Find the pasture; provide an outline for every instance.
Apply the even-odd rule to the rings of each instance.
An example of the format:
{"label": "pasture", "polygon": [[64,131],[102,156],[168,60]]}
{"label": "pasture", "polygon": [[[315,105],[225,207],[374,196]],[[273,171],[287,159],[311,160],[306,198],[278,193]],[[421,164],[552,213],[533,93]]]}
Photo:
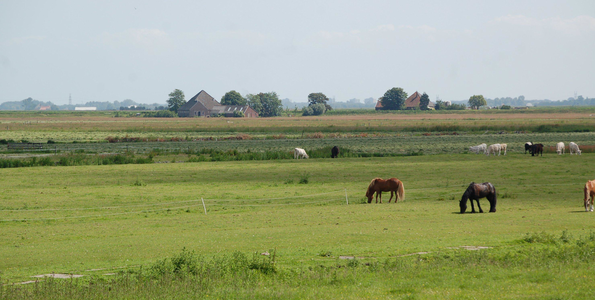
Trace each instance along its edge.
{"label": "pasture", "polygon": [[[595,237],[595,215],[583,211],[583,187],[587,180],[595,179],[593,146],[595,119],[592,107],[517,111],[409,112],[254,119],[171,119],[115,117],[113,112],[0,112],[0,140],[49,143],[44,150],[19,151],[0,144],[0,164],[4,186],[0,199],[0,281],[0,299],[30,298],[77,299],[186,298],[393,299],[591,298]],[[493,183],[498,193],[497,213],[459,214],[459,200],[471,181]],[[383,193],[384,204],[366,204],[365,191],[374,177],[401,179],[405,187],[405,202],[387,204],[390,193]],[[480,144],[508,143],[508,155],[489,157],[468,152],[469,147]],[[582,156],[556,155],[555,144],[577,142],[583,151]],[[526,141],[545,144],[543,158],[523,154]],[[84,275],[76,279],[52,279],[32,276],[54,274]],[[292,149],[304,147],[311,159],[294,160]],[[329,159],[332,145],[341,148],[339,159]],[[485,212],[490,204],[481,200]],[[36,280],[40,283],[19,284]]]}
{"label": "pasture", "polygon": [[[73,298],[182,298],[187,295],[233,298],[484,298],[502,297],[502,287],[506,286],[506,297],[515,298],[590,298],[593,269],[583,258],[593,258],[594,214],[583,212],[582,189],[586,181],[595,177],[593,170],[595,155],[588,153],[578,156],[547,154],[538,158],[510,152],[505,158],[471,154],[448,154],[398,157],[216,162],[105,166],[45,167],[0,169],[4,184],[0,202],[0,264],[2,282],[9,283],[29,281],[35,275],[57,273],[85,275],[78,282],[95,286],[114,286],[114,295],[105,290],[92,297],[72,284],[70,293],[61,288],[46,287],[49,293]],[[249,273],[238,284],[233,276],[219,284],[216,278],[202,291],[188,276],[180,281],[127,283],[128,274],[180,253],[184,248],[206,258],[229,257],[236,251],[246,254],[274,253],[277,274]],[[471,181],[493,183],[498,193],[497,213],[459,214],[458,200]],[[384,204],[364,204],[367,185],[373,177],[396,177],[404,182],[407,200],[394,204]],[[584,254],[564,257],[565,240],[591,245]],[[9,298],[33,286],[25,285],[4,291],[0,296]],[[559,247],[551,243],[530,243],[535,240],[562,241]],[[465,246],[486,247],[476,251],[466,250]],[[166,294],[168,289],[176,290],[178,294]],[[201,200],[205,201],[206,215]]]}

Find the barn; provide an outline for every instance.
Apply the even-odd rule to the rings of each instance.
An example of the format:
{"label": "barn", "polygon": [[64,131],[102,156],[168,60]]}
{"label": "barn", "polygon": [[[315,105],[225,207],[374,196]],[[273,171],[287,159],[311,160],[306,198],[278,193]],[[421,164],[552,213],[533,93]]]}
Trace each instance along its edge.
{"label": "barn", "polygon": [[245,117],[258,117],[258,113],[253,109],[247,105],[242,106],[236,105],[222,105],[206,92],[202,90],[197,94],[188,101],[188,102],[178,109],[178,117],[209,117],[215,115],[223,115],[227,117],[234,117],[234,112],[238,111],[243,113]]}
{"label": "barn", "polygon": [[[419,109],[420,105],[421,95],[416,91],[415,93],[408,97],[405,101],[405,109]],[[384,108],[379,98],[375,107],[375,110],[384,110]],[[433,109],[434,109],[435,104],[431,101],[429,101],[428,108]]]}
{"label": "barn", "polygon": [[[405,109],[409,109],[410,110],[415,109],[419,109],[420,107],[421,93],[420,95],[417,91],[414,93],[406,99],[405,104]],[[432,101],[429,101],[428,106],[428,108],[433,109],[435,105]]]}

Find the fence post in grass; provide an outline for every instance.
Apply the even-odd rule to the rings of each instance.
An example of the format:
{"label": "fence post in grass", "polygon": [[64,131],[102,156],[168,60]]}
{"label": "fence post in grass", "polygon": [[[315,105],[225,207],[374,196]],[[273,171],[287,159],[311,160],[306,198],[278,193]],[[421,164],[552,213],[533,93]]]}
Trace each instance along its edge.
{"label": "fence post in grass", "polygon": [[345,194],[347,206],[349,204],[348,199],[347,193],[346,192],[346,188],[345,190]]}
{"label": "fence post in grass", "polygon": [[206,216],[207,212],[205,204],[204,200],[201,196],[201,199],[203,206],[205,214]]}

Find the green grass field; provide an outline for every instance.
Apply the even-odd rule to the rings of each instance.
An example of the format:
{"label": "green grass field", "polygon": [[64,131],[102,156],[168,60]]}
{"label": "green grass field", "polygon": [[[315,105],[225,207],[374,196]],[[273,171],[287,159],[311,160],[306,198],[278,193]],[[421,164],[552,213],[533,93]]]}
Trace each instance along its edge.
{"label": "green grass field", "polygon": [[[537,158],[519,154],[496,157],[469,154],[386,158],[314,159],[298,161],[249,161],[109,166],[41,167],[0,170],[5,186],[1,199],[0,267],[3,282],[31,281],[31,276],[52,273],[68,273],[111,278],[102,274],[149,266],[159,260],[177,254],[184,248],[208,257],[217,257],[238,251],[248,254],[276,250],[276,266],[283,272],[349,263],[342,256],[356,257],[357,261],[367,265],[419,252],[430,252],[419,257],[466,252],[460,246],[490,247],[479,252],[496,254],[525,249],[521,242],[528,234],[545,233],[557,236],[567,234],[576,238],[592,234],[595,223],[592,213],[585,213],[582,204],[582,186],[595,176],[592,169],[595,155],[569,156],[548,155]],[[282,284],[272,284],[280,295],[295,297],[334,298],[345,292],[344,298],[380,297],[392,290],[402,296],[397,283],[385,278],[376,283],[364,272],[365,291],[323,284],[324,294],[313,290],[296,293]],[[492,214],[458,214],[458,201],[470,181],[490,181],[496,186],[499,196],[497,212]],[[592,270],[586,262],[568,269],[550,270],[549,266],[537,266],[536,273],[549,273],[542,292],[540,286],[524,289],[525,282],[512,283],[512,296],[544,296],[555,291],[567,291],[566,276],[591,276]],[[377,177],[398,177],[406,186],[406,201],[388,205],[386,193],[383,204],[363,204],[365,190],[370,180]],[[481,298],[499,294],[498,284],[511,284],[510,278],[496,278],[487,288],[477,282],[466,289],[453,285],[452,295],[471,297],[486,288],[490,291]],[[468,274],[457,265],[438,272],[435,279],[444,283],[434,292],[444,296],[449,288],[447,277],[459,272],[461,276],[485,274],[477,269]],[[402,291],[419,296],[432,298],[433,288],[419,286],[423,281],[405,280],[414,287]],[[238,294],[219,293],[220,297],[250,297],[269,294],[238,288]],[[586,292],[592,278],[575,278],[572,288]],[[492,265],[487,269],[508,273]],[[516,267],[508,271],[522,277]],[[205,200],[207,215],[203,209],[201,198]],[[307,184],[298,183],[303,178],[309,179]],[[487,211],[488,203],[483,199],[483,208]]]}
{"label": "green grass field", "polygon": [[[585,181],[595,179],[592,107],[522,111],[440,112],[414,112],[256,119],[177,119],[113,118],[111,113],[60,113],[0,112],[1,141],[57,142],[40,151],[14,151],[0,145],[0,174],[4,183],[0,201],[0,299],[186,299],[190,298],[313,299],[591,299],[595,254],[595,214],[583,211],[583,189]],[[497,213],[459,214],[458,200],[471,181],[492,181],[498,192]],[[366,204],[364,195],[369,182],[376,177],[397,177],[405,183],[406,201],[387,204],[390,194],[383,194],[383,204]],[[509,155],[497,157],[465,153],[469,146],[481,143],[508,143]],[[548,151],[557,141],[576,142],[583,148],[582,156],[557,155]],[[544,157],[524,155],[523,145],[527,140],[546,144]],[[316,158],[305,160],[284,159],[294,147],[305,147]],[[84,275],[76,280],[31,277],[50,273]],[[107,143],[106,137],[146,138],[144,142]],[[104,165],[94,165],[108,153],[128,153]],[[337,144],[347,157],[332,160],[327,150]],[[32,165],[43,160],[43,167],[14,167],[14,159]],[[224,151],[228,157],[219,159],[214,154],[198,155],[204,150]],[[239,153],[265,155],[258,160],[240,160]],[[490,210],[487,200],[481,200],[484,211]],[[134,164],[116,164],[127,159]]]}

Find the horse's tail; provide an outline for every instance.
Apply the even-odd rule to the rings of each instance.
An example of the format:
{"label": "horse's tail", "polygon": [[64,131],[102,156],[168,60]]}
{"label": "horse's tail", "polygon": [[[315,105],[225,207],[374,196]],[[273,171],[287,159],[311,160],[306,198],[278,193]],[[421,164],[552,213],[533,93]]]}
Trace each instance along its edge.
{"label": "horse's tail", "polygon": [[404,185],[402,181],[399,181],[399,185],[397,191],[398,198],[402,201],[406,200],[405,199],[405,194]]}

